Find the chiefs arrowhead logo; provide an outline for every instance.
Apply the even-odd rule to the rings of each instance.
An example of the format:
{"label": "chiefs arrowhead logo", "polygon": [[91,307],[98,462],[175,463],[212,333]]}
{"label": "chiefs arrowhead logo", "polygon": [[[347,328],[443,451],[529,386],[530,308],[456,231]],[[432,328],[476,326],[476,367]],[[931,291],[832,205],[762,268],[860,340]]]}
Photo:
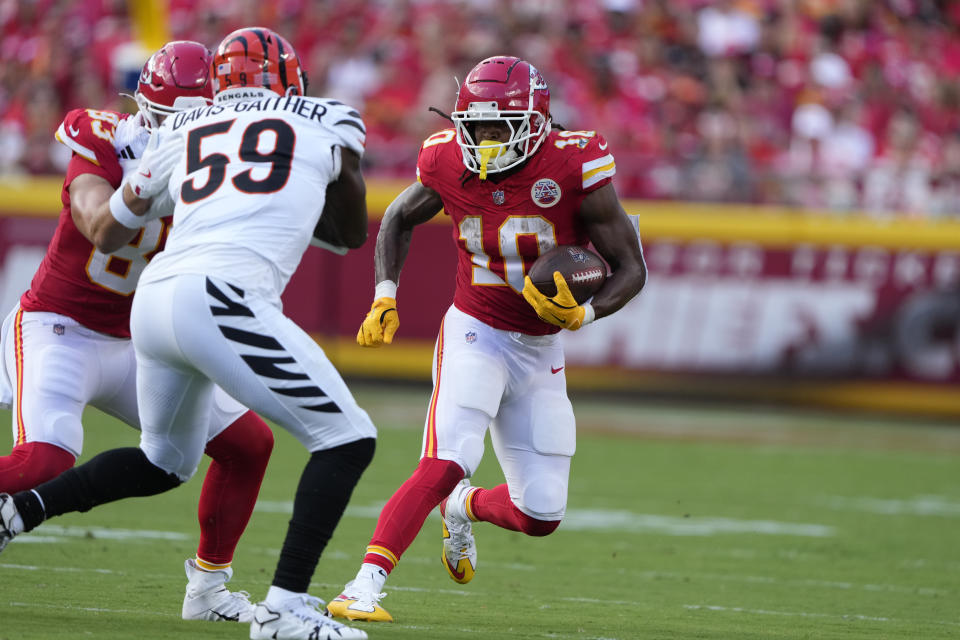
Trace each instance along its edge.
{"label": "chiefs arrowhead logo", "polygon": [[561,189],[559,184],[554,180],[547,178],[543,178],[536,181],[531,188],[531,198],[538,207],[547,208],[554,206],[560,201],[561,195]]}

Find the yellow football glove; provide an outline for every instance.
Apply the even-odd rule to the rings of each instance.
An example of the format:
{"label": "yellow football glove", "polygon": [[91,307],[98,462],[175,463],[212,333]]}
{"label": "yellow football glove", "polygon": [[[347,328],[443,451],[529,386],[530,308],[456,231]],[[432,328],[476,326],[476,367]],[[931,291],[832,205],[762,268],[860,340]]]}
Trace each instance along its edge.
{"label": "yellow football glove", "polygon": [[526,276],[522,294],[525,299],[534,309],[539,317],[546,322],[565,329],[576,330],[593,319],[592,307],[589,311],[584,305],[579,305],[574,298],[563,276],[559,271],[555,271],[553,275],[557,290],[557,294],[552,297],[547,297],[536,288],[529,276]]}
{"label": "yellow football glove", "polygon": [[357,335],[358,344],[365,347],[379,347],[385,344],[391,344],[393,337],[399,326],[396,299],[391,297],[383,297],[375,299],[370,310],[366,316]]}

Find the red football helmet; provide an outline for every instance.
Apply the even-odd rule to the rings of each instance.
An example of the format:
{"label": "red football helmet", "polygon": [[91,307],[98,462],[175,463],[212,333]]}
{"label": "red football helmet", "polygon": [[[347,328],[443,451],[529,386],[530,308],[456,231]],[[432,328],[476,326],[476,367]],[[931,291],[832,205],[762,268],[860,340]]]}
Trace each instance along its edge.
{"label": "red football helmet", "polygon": [[[498,56],[485,59],[472,69],[459,89],[455,109],[451,115],[456,129],[457,141],[462,150],[464,163],[468,169],[484,177],[487,172],[498,173],[518,165],[534,154],[550,132],[549,89],[538,70],[532,64],[514,57]],[[497,145],[483,144],[473,136],[473,125],[480,121],[498,121],[507,125],[511,131],[509,141]]]}
{"label": "red football helmet", "polygon": [[149,58],[142,69],[134,97],[149,127],[157,127],[160,122],[158,115],[163,117],[179,111],[209,104],[212,100],[213,92],[210,76],[211,52],[199,42],[187,41],[174,41],[166,44]]}
{"label": "red football helmet", "polygon": [[213,60],[213,74],[216,92],[237,87],[262,87],[280,95],[305,95],[306,78],[297,55],[290,43],[272,30],[261,27],[250,27],[237,30],[225,37],[218,47]]}

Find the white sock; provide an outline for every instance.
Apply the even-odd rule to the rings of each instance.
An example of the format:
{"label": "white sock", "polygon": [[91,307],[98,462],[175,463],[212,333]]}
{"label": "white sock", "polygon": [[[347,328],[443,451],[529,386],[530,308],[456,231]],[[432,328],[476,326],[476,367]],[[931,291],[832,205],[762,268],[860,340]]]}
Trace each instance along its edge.
{"label": "white sock", "polygon": [[372,563],[363,563],[357,575],[357,580],[365,581],[369,581],[373,583],[373,592],[381,592],[388,576],[386,571],[381,567]]}
{"label": "white sock", "polygon": [[278,607],[284,602],[292,598],[307,594],[297,593],[272,585],[269,589],[264,602],[269,606]]}

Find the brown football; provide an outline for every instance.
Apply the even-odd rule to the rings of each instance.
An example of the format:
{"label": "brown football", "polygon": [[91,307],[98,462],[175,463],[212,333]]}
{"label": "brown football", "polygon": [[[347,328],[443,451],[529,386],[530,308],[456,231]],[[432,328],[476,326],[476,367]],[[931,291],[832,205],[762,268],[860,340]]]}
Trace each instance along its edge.
{"label": "brown football", "polygon": [[604,283],[607,273],[606,264],[597,254],[588,249],[573,245],[560,245],[541,255],[533,264],[528,272],[529,277],[540,292],[549,297],[556,295],[557,291],[553,276],[554,271],[560,271],[577,302],[581,304],[588,300]]}

